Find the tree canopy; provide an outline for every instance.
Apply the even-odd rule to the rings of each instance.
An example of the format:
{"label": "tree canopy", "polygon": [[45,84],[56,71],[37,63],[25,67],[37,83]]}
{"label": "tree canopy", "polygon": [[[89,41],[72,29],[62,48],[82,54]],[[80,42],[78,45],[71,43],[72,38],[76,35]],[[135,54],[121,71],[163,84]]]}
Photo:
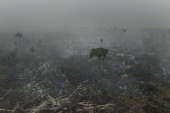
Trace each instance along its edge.
{"label": "tree canopy", "polygon": [[108,53],[108,50],[104,48],[100,47],[101,48],[95,48],[91,49],[90,55],[90,59],[94,57],[98,57],[100,59],[98,60],[103,60],[103,62],[105,58],[107,53]]}
{"label": "tree canopy", "polygon": [[20,38],[24,37],[23,36],[23,34],[22,33],[18,33],[14,35],[17,37]]}
{"label": "tree canopy", "polygon": [[106,57],[107,52],[108,54],[108,49],[106,49],[101,47],[99,48],[95,48],[91,49],[90,55],[90,59],[94,57],[98,57],[99,59],[99,70],[100,68],[100,63],[101,59],[103,62]]}

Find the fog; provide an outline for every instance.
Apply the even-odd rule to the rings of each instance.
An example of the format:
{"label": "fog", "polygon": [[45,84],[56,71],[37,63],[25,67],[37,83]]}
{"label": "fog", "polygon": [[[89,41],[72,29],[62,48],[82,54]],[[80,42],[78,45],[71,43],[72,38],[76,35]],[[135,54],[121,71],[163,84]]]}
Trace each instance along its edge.
{"label": "fog", "polygon": [[170,1],[166,0],[0,0],[0,112],[19,113],[110,113],[170,113],[170,59],[170,21]]}

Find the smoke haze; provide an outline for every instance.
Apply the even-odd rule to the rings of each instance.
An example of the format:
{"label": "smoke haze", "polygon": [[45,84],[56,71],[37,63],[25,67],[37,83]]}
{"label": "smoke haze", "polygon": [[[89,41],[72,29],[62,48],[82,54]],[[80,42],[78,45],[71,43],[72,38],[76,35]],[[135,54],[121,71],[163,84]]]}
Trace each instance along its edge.
{"label": "smoke haze", "polygon": [[2,31],[6,28],[11,28],[16,30],[31,29],[35,28],[39,29],[43,28],[63,27],[77,27],[81,26],[92,27],[110,27],[117,26],[127,28],[136,28],[136,27],[140,28],[144,27],[155,28],[157,27],[168,28],[170,27],[170,10],[169,5],[170,7],[170,1],[166,0],[108,0],[35,0],[0,0],[0,27]]}

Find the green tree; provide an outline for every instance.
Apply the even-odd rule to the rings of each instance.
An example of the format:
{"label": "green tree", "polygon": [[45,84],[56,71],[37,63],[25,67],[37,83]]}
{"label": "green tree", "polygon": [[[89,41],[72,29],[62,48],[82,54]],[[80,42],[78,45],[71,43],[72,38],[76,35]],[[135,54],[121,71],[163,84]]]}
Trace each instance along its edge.
{"label": "green tree", "polygon": [[101,41],[101,47],[102,45],[103,39],[99,40]]}
{"label": "green tree", "polygon": [[23,34],[22,33],[18,33],[14,35],[17,37],[20,38],[24,37],[23,36]]}
{"label": "green tree", "polygon": [[98,57],[99,59],[99,70],[100,68],[100,63],[101,59],[103,62],[106,57],[107,52],[108,54],[108,49],[106,49],[101,47],[99,48],[95,48],[91,49],[90,55],[90,59],[94,57]]}

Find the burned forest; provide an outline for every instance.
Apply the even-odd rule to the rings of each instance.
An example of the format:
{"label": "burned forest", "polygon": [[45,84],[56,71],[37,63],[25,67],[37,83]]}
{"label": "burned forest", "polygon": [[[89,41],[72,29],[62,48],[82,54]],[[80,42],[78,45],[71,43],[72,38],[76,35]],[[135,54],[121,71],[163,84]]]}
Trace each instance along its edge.
{"label": "burned forest", "polygon": [[0,0],[0,113],[170,113],[170,6],[170,1],[166,0]]}
{"label": "burned forest", "polygon": [[[169,43],[170,30],[162,29],[157,29],[166,34],[158,34],[156,29],[138,30],[133,33],[129,30],[124,33],[121,28],[111,29],[113,28],[93,29],[93,33],[88,32],[88,28],[81,29],[82,33],[79,32],[67,31],[67,33],[57,32],[54,34],[50,33],[43,36],[36,34],[31,35],[22,33],[1,36],[0,67],[0,112],[31,113],[57,113],[61,112],[66,113],[70,113],[77,112],[82,113],[86,112],[103,113],[107,112],[124,113],[134,113],[139,111],[149,113],[162,113],[162,111],[169,112],[170,86],[169,80],[170,75],[169,58],[170,54],[168,50],[170,42]],[[105,55],[105,59],[100,61],[100,70],[98,62],[103,57],[97,56],[90,57],[90,50],[94,49],[97,55],[101,52],[100,48],[105,48],[109,51]],[[140,34],[141,36],[140,40],[136,38]],[[101,37],[104,37],[101,43]],[[147,36],[143,36],[144,33]],[[92,36],[97,38],[91,38]],[[10,40],[5,42],[4,40]]]}

